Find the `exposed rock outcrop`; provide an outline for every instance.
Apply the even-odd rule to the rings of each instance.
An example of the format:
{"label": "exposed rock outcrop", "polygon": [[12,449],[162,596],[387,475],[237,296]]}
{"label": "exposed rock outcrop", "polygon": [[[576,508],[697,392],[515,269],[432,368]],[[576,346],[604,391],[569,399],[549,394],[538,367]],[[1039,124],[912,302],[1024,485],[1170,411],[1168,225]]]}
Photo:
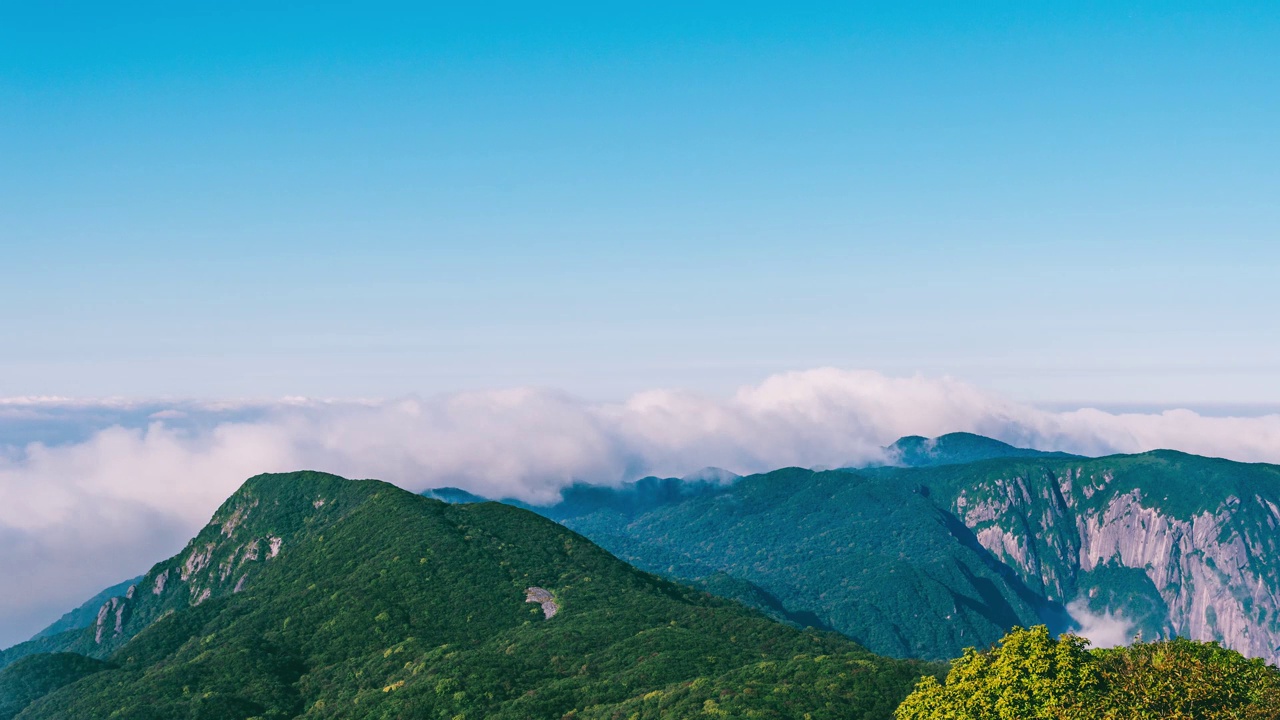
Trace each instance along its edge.
{"label": "exposed rock outcrop", "polygon": [[[241,593],[251,585],[254,574],[281,554],[291,531],[288,526],[280,527],[278,511],[274,518],[259,507],[260,501],[250,490],[244,490],[228,500],[201,533],[175,558],[154,567],[138,584],[151,592],[135,593],[136,587],[104,604],[99,611],[93,633],[95,651],[104,656],[160,617],[188,606],[197,606],[215,598]],[[333,503],[327,499],[314,500],[314,496],[299,502],[293,517],[306,524],[308,517],[333,510]],[[273,509],[281,503],[276,499]],[[174,592],[180,587],[186,592]]]}
{"label": "exposed rock outcrop", "polygon": [[[1155,488],[1116,488],[1113,472],[1086,472],[1077,468],[1058,474],[1002,477],[960,492],[951,507],[987,550],[1017,571],[1028,584],[1039,589],[1051,599],[1065,604],[1077,598],[1079,576],[1104,565],[1138,569],[1146,574],[1168,607],[1168,625],[1178,634],[1200,640],[1215,640],[1233,649],[1274,662],[1280,659],[1280,582],[1275,567],[1280,509],[1274,501],[1257,494],[1245,501],[1231,494],[1212,507],[1179,516],[1156,499]],[[1125,607],[1112,609],[1124,616]]]}
{"label": "exposed rock outcrop", "polygon": [[558,613],[559,607],[551,593],[547,590],[543,588],[534,586],[526,589],[526,602],[537,603],[540,605],[546,619],[550,619]]}

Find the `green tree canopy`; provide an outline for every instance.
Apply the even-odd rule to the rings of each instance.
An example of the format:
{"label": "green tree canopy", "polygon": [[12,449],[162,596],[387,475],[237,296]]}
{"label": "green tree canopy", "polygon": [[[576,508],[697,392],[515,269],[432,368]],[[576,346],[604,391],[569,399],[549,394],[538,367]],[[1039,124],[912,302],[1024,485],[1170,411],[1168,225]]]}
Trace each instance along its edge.
{"label": "green tree canopy", "polygon": [[968,650],[953,665],[944,684],[926,676],[896,712],[897,720],[1280,720],[1280,671],[1258,659],[1250,659],[1216,644],[1179,639],[1149,643],[1139,642],[1125,648],[1089,650],[1085,639],[1070,635],[1055,640],[1044,626],[1013,630],[989,651]]}

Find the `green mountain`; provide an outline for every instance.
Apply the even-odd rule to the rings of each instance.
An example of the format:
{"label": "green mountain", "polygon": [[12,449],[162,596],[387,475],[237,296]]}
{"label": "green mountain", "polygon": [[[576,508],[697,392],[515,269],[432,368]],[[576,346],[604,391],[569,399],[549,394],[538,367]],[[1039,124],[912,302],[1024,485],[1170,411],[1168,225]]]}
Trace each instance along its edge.
{"label": "green mountain", "polygon": [[38,639],[58,635],[64,632],[88,627],[96,622],[97,615],[103,605],[109,602],[111,598],[127,595],[129,588],[137,584],[143,578],[140,576],[107,588],[88,600],[80,606],[64,614],[61,618],[39,632],[32,639]]}
{"label": "green mountain", "polygon": [[918,484],[884,481],[883,475],[791,468],[740,479],[738,483],[639,512],[615,510],[606,505],[597,511],[566,515],[564,507],[549,507],[546,513],[637,566],[671,577],[680,578],[794,624],[835,630],[882,654],[940,659],[958,656],[964,647],[992,643],[1011,627],[1047,623],[1063,630],[1069,622],[1064,609],[1031,591],[1006,567],[997,562],[955,517],[939,507]]}
{"label": "green mountain", "polygon": [[54,636],[72,655],[32,655],[0,671],[1,708],[21,720],[49,718],[218,718],[575,718],[731,716],[773,718],[887,718],[921,674],[938,668],[875,656],[837,634],[797,631],[741,606],[633,569],[573,531],[519,508],[493,503],[447,505],[376,481],[353,481],[318,473],[255,476],[230,498],[181,553],[153,567],[131,591],[104,604],[91,627]]}
{"label": "green mountain", "polygon": [[909,436],[901,438],[886,449],[891,465],[911,467],[930,467],[959,464],[1002,458],[1067,458],[1078,457],[1066,453],[1043,451],[1016,447],[994,439],[970,433],[956,432],[929,439],[919,436]]}
{"label": "green mountain", "polygon": [[[825,473],[793,468],[743,478],[729,485],[697,486],[687,493],[669,487],[658,503],[624,503],[636,489],[594,490],[603,497],[591,504],[577,488],[571,501],[535,510],[581,533],[640,568],[682,580],[749,604],[781,621],[839,631],[876,652],[903,657],[956,657],[965,646],[989,646],[1015,625],[1047,624],[1055,631],[1074,626],[1067,612],[1118,615],[1119,623],[1149,639],[1178,635],[1216,641],[1255,657],[1280,660],[1280,559],[1276,545],[1280,511],[1280,467],[1239,463],[1166,451],[1094,459],[1021,449],[959,433],[925,443],[910,437],[895,444],[916,467],[883,467]],[[649,488],[678,481],[645,480]]]}
{"label": "green mountain", "polygon": [[41,653],[56,653],[64,650],[73,645],[82,634],[81,630],[95,624],[104,606],[111,603],[112,598],[123,597],[132,593],[132,587],[142,580],[141,576],[105,589],[78,607],[64,614],[61,618],[39,632],[31,640],[0,651],[0,669],[28,656]]}
{"label": "green mountain", "polygon": [[35,654],[21,659],[0,673],[0,720],[10,720],[35,701],[55,691],[79,680],[111,668],[110,664],[72,653]]}

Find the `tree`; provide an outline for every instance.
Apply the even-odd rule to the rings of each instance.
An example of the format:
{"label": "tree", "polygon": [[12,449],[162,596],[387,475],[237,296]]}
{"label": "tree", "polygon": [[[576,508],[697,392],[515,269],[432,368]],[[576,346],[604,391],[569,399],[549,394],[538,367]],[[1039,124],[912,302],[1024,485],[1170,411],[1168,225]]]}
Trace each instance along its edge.
{"label": "tree", "polygon": [[970,647],[954,663],[943,685],[932,677],[923,677],[913,693],[896,711],[897,720],[935,720],[963,718],[969,720],[1057,720],[1068,717],[1070,709],[1098,693],[1100,686],[1099,670],[1087,648],[1087,640],[1070,634],[1055,640],[1044,625],[1028,629],[1017,628],[1004,637],[997,648],[982,653]]}
{"label": "tree", "polygon": [[1042,625],[1031,629],[1014,629],[996,647],[982,653],[971,648],[955,662],[944,683],[926,676],[896,711],[897,720],[1280,720],[1280,670],[1213,643],[1176,639],[1103,650],[1089,650],[1087,640],[1069,634],[1055,640]]}
{"label": "tree", "polygon": [[1201,718],[1222,718],[1256,720],[1280,718],[1280,688],[1276,669],[1259,659],[1248,659],[1215,643],[1204,643],[1178,638],[1170,641],[1135,644],[1126,648],[1093,651],[1108,686],[1105,719],[1122,718],[1172,720],[1197,720]]}

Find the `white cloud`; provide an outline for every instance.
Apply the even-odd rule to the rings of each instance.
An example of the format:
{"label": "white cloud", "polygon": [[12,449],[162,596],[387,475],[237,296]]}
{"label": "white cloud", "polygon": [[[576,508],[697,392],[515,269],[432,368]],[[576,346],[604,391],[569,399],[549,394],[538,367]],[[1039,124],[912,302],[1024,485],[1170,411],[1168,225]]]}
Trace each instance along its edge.
{"label": "white cloud", "polygon": [[[679,476],[709,465],[744,473],[791,465],[836,467],[880,458],[880,447],[908,434],[932,436],[964,429],[1022,445],[1095,454],[1169,448],[1248,461],[1280,461],[1280,417],[1206,417],[1185,410],[1151,414],[1115,414],[1097,410],[1049,411],[1010,402],[951,378],[889,377],[875,372],[820,369],[777,375],[724,399],[669,389],[641,393],[621,403],[591,403],[551,390],[517,389],[378,402],[289,399],[275,403],[124,402],[82,403],[60,399],[8,401],[12,412],[39,412],[39,441],[0,449],[0,533],[10,533],[0,556],[0,580],[12,590],[0,592],[0,646],[35,630],[29,618],[44,614],[51,620],[78,601],[176,551],[244,479],[259,472],[317,468],[352,477],[378,477],[412,490],[451,484],[484,495],[548,502],[571,480],[614,483],[648,474]],[[14,415],[0,427],[21,438],[26,416]],[[76,426],[73,433],[60,433],[61,424]]]}
{"label": "white cloud", "polygon": [[1088,639],[1093,647],[1110,648],[1129,644],[1134,640],[1136,624],[1128,620],[1121,615],[1108,612],[1099,615],[1089,610],[1085,600],[1077,600],[1067,604],[1067,611],[1081,627],[1074,633]]}

